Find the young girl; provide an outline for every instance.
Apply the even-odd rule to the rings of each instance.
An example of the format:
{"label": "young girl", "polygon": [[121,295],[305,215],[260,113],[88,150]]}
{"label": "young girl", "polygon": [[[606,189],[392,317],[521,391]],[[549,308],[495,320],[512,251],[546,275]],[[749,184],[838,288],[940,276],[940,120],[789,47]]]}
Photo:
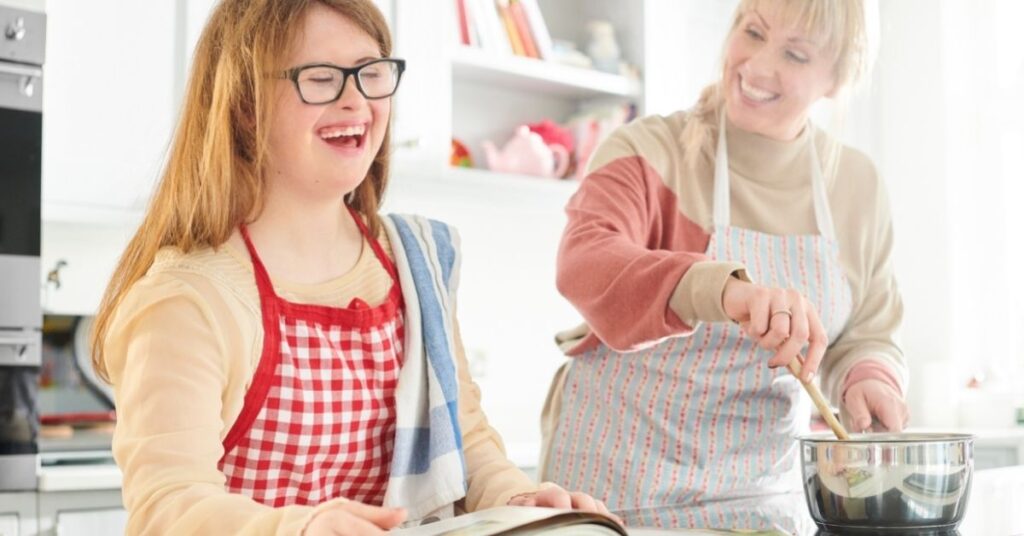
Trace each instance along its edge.
{"label": "young girl", "polygon": [[449,226],[421,218],[377,215],[387,181],[390,98],[398,88],[405,62],[390,57],[391,41],[384,19],[369,0],[224,0],[214,11],[198,44],[184,109],[165,172],[145,220],[123,255],[99,311],[94,336],[95,366],[115,387],[119,415],[113,452],[123,472],[129,533],[219,534],[238,533],[375,534],[413,520],[508,504],[568,507],[607,512],[589,497],[550,485],[540,488],[507,460],[500,440],[481,412],[478,390],[469,377],[454,313],[459,241]]}

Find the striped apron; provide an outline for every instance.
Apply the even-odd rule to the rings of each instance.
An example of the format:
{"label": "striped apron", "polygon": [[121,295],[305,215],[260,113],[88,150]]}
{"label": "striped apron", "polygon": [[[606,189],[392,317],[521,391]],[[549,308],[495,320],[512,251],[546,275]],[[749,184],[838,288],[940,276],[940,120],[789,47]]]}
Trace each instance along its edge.
{"label": "striped apron", "polygon": [[[541,475],[567,488],[581,490],[605,501],[613,509],[638,508],[649,505],[682,504],[771,493],[799,487],[796,436],[808,430],[811,402],[801,395],[801,384],[785,368],[769,369],[767,363],[773,352],[758,348],[734,323],[701,323],[691,336],[670,338],[638,352],[621,353],[602,345],[571,360],[566,368],[559,407]],[[710,259],[736,261],[744,264],[753,280],[766,286],[798,289],[817,309],[831,341],[839,334],[851,314],[851,290],[841,267],[825,186],[812,137],[810,143],[814,208],[819,234],[778,236],[730,226],[728,158],[723,124],[719,131],[714,180],[713,230],[706,253]]]}

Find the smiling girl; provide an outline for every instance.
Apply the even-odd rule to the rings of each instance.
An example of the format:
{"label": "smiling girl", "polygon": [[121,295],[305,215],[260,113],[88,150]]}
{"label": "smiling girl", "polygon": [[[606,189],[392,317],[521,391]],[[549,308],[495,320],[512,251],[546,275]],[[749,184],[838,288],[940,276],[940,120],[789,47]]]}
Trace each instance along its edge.
{"label": "smiling girl", "polygon": [[406,65],[391,56],[391,40],[385,22],[370,0],[223,0],[213,12],[198,44],[183,110],[163,176],[142,225],[125,251],[101,305],[94,334],[95,366],[114,386],[118,411],[113,453],[123,472],[123,494],[130,534],[377,534],[403,523],[506,504],[570,507],[607,512],[588,496],[548,485],[541,489],[506,459],[501,441],[481,412],[479,392],[470,379],[455,314],[458,273],[458,236],[447,225],[420,217],[378,215],[388,178],[388,142],[393,96]]}

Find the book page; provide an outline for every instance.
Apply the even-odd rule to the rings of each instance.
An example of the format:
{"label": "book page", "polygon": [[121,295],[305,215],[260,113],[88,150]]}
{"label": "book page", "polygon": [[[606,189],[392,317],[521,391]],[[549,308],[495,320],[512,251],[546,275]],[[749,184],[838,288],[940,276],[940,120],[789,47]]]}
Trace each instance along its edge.
{"label": "book page", "polygon": [[601,525],[601,523],[612,523],[608,519],[596,514],[581,513],[577,511],[530,507],[499,507],[471,513],[445,520],[420,526],[396,530],[390,533],[399,536],[487,536],[510,533],[512,529],[520,528],[515,534],[525,535],[542,533],[549,534],[578,534],[600,536],[625,534],[619,530]]}

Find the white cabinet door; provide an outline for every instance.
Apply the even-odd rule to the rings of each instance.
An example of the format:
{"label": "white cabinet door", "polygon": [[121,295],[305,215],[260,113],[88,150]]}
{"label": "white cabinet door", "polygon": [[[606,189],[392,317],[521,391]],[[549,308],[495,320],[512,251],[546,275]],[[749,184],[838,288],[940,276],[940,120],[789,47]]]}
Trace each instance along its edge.
{"label": "white cabinet door", "polygon": [[21,533],[19,529],[19,516],[12,514],[8,514],[4,515],[0,515],[0,536],[19,536]]}
{"label": "white cabinet door", "polygon": [[0,493],[0,536],[29,536],[38,534],[36,503],[36,494],[32,492],[18,492],[14,493]]}
{"label": "white cabinet door", "polygon": [[[43,225],[42,270],[41,278],[44,286],[41,302],[44,312],[48,314],[91,315],[96,313],[100,300],[119,258],[135,230],[137,224],[133,222],[117,225],[80,224],[64,222],[45,221]],[[57,271],[52,281],[48,276],[53,269]]]}
{"label": "white cabinet door", "polygon": [[38,493],[39,533],[58,536],[77,535],[103,535],[124,534],[127,521],[127,512],[122,508],[121,490],[82,490],[78,491],[44,492]]}
{"label": "white cabinet door", "polygon": [[134,0],[55,0],[47,4],[48,20],[44,91],[44,128],[43,195],[47,217],[61,217],[61,207],[126,210],[138,210],[143,206],[161,169],[165,151],[170,138],[176,106],[175,95],[181,79],[176,73],[176,41],[179,6],[173,1],[141,2]]}
{"label": "white cabinet door", "polygon": [[105,510],[94,510],[58,512],[55,532],[60,536],[89,536],[101,534],[124,534],[127,521],[127,512],[122,509],[107,509]]}

